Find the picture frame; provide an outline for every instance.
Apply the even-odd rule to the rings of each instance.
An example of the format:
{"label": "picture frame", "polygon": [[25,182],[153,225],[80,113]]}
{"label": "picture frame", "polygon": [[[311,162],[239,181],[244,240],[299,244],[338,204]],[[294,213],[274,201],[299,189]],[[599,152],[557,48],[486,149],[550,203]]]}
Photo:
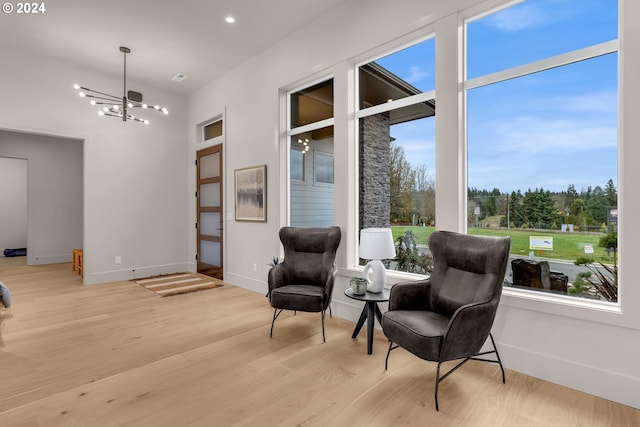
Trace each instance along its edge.
{"label": "picture frame", "polygon": [[253,166],[234,170],[235,198],[235,221],[267,222],[267,184],[266,165]]}

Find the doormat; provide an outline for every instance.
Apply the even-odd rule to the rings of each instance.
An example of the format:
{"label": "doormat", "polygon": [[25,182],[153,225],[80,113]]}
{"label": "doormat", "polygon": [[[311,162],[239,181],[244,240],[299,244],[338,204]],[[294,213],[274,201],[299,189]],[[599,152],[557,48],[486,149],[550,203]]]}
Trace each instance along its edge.
{"label": "doormat", "polygon": [[225,286],[221,280],[211,277],[202,276],[191,273],[178,273],[176,274],[164,275],[132,280],[137,284],[153,291],[163,297],[195,292]]}

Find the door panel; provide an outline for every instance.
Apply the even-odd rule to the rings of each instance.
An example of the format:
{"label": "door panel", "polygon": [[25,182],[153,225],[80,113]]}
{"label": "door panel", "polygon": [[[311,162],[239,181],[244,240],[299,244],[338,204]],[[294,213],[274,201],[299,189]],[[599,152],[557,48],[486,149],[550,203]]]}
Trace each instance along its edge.
{"label": "door panel", "polygon": [[222,162],[222,144],[220,144],[197,152],[197,246],[198,255],[197,272],[215,277],[222,280],[223,276],[223,187]]}
{"label": "door panel", "polygon": [[202,240],[200,246],[200,254],[201,264],[214,265],[221,265],[221,251],[220,244],[217,242]]}
{"label": "door panel", "polygon": [[206,184],[201,184],[199,189],[200,197],[200,207],[219,206],[221,202],[221,191],[219,181],[214,183]]}
{"label": "door panel", "polygon": [[200,215],[199,227],[200,229],[200,234],[204,236],[213,236],[217,237],[221,236],[221,231],[222,231],[220,227],[221,223],[220,212],[201,212]]}

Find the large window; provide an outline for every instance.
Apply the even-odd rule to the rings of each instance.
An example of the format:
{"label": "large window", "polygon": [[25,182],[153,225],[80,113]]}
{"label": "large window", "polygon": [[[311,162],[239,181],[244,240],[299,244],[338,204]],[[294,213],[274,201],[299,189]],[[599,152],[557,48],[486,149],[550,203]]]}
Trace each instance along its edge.
{"label": "large window", "polygon": [[468,233],[490,235],[510,235],[512,239],[512,258],[509,267],[507,285],[520,289],[617,302],[617,236],[618,89],[617,0],[529,0],[466,23],[466,74],[465,87],[467,114],[467,213]]}
{"label": "large window", "polygon": [[435,40],[431,38],[384,57],[357,66],[358,84],[358,110],[356,114],[358,122],[359,229],[371,227],[391,228],[396,244],[397,257],[393,260],[387,260],[387,269],[425,274],[429,272],[431,264],[426,247],[426,237],[435,225]]}
{"label": "large window", "polygon": [[334,151],[333,102],[333,78],[291,92],[288,97],[289,103],[289,123],[287,133],[289,137],[289,224],[293,226],[308,227],[321,227],[334,225],[334,168],[333,155]]}

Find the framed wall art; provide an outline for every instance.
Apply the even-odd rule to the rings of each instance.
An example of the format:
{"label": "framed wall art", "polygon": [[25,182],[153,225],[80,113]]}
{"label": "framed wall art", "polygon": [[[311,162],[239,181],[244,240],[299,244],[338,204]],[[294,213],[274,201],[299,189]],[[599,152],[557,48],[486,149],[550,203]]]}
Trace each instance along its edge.
{"label": "framed wall art", "polygon": [[236,221],[243,221],[266,222],[266,201],[266,165],[259,165],[235,170],[235,217]]}

